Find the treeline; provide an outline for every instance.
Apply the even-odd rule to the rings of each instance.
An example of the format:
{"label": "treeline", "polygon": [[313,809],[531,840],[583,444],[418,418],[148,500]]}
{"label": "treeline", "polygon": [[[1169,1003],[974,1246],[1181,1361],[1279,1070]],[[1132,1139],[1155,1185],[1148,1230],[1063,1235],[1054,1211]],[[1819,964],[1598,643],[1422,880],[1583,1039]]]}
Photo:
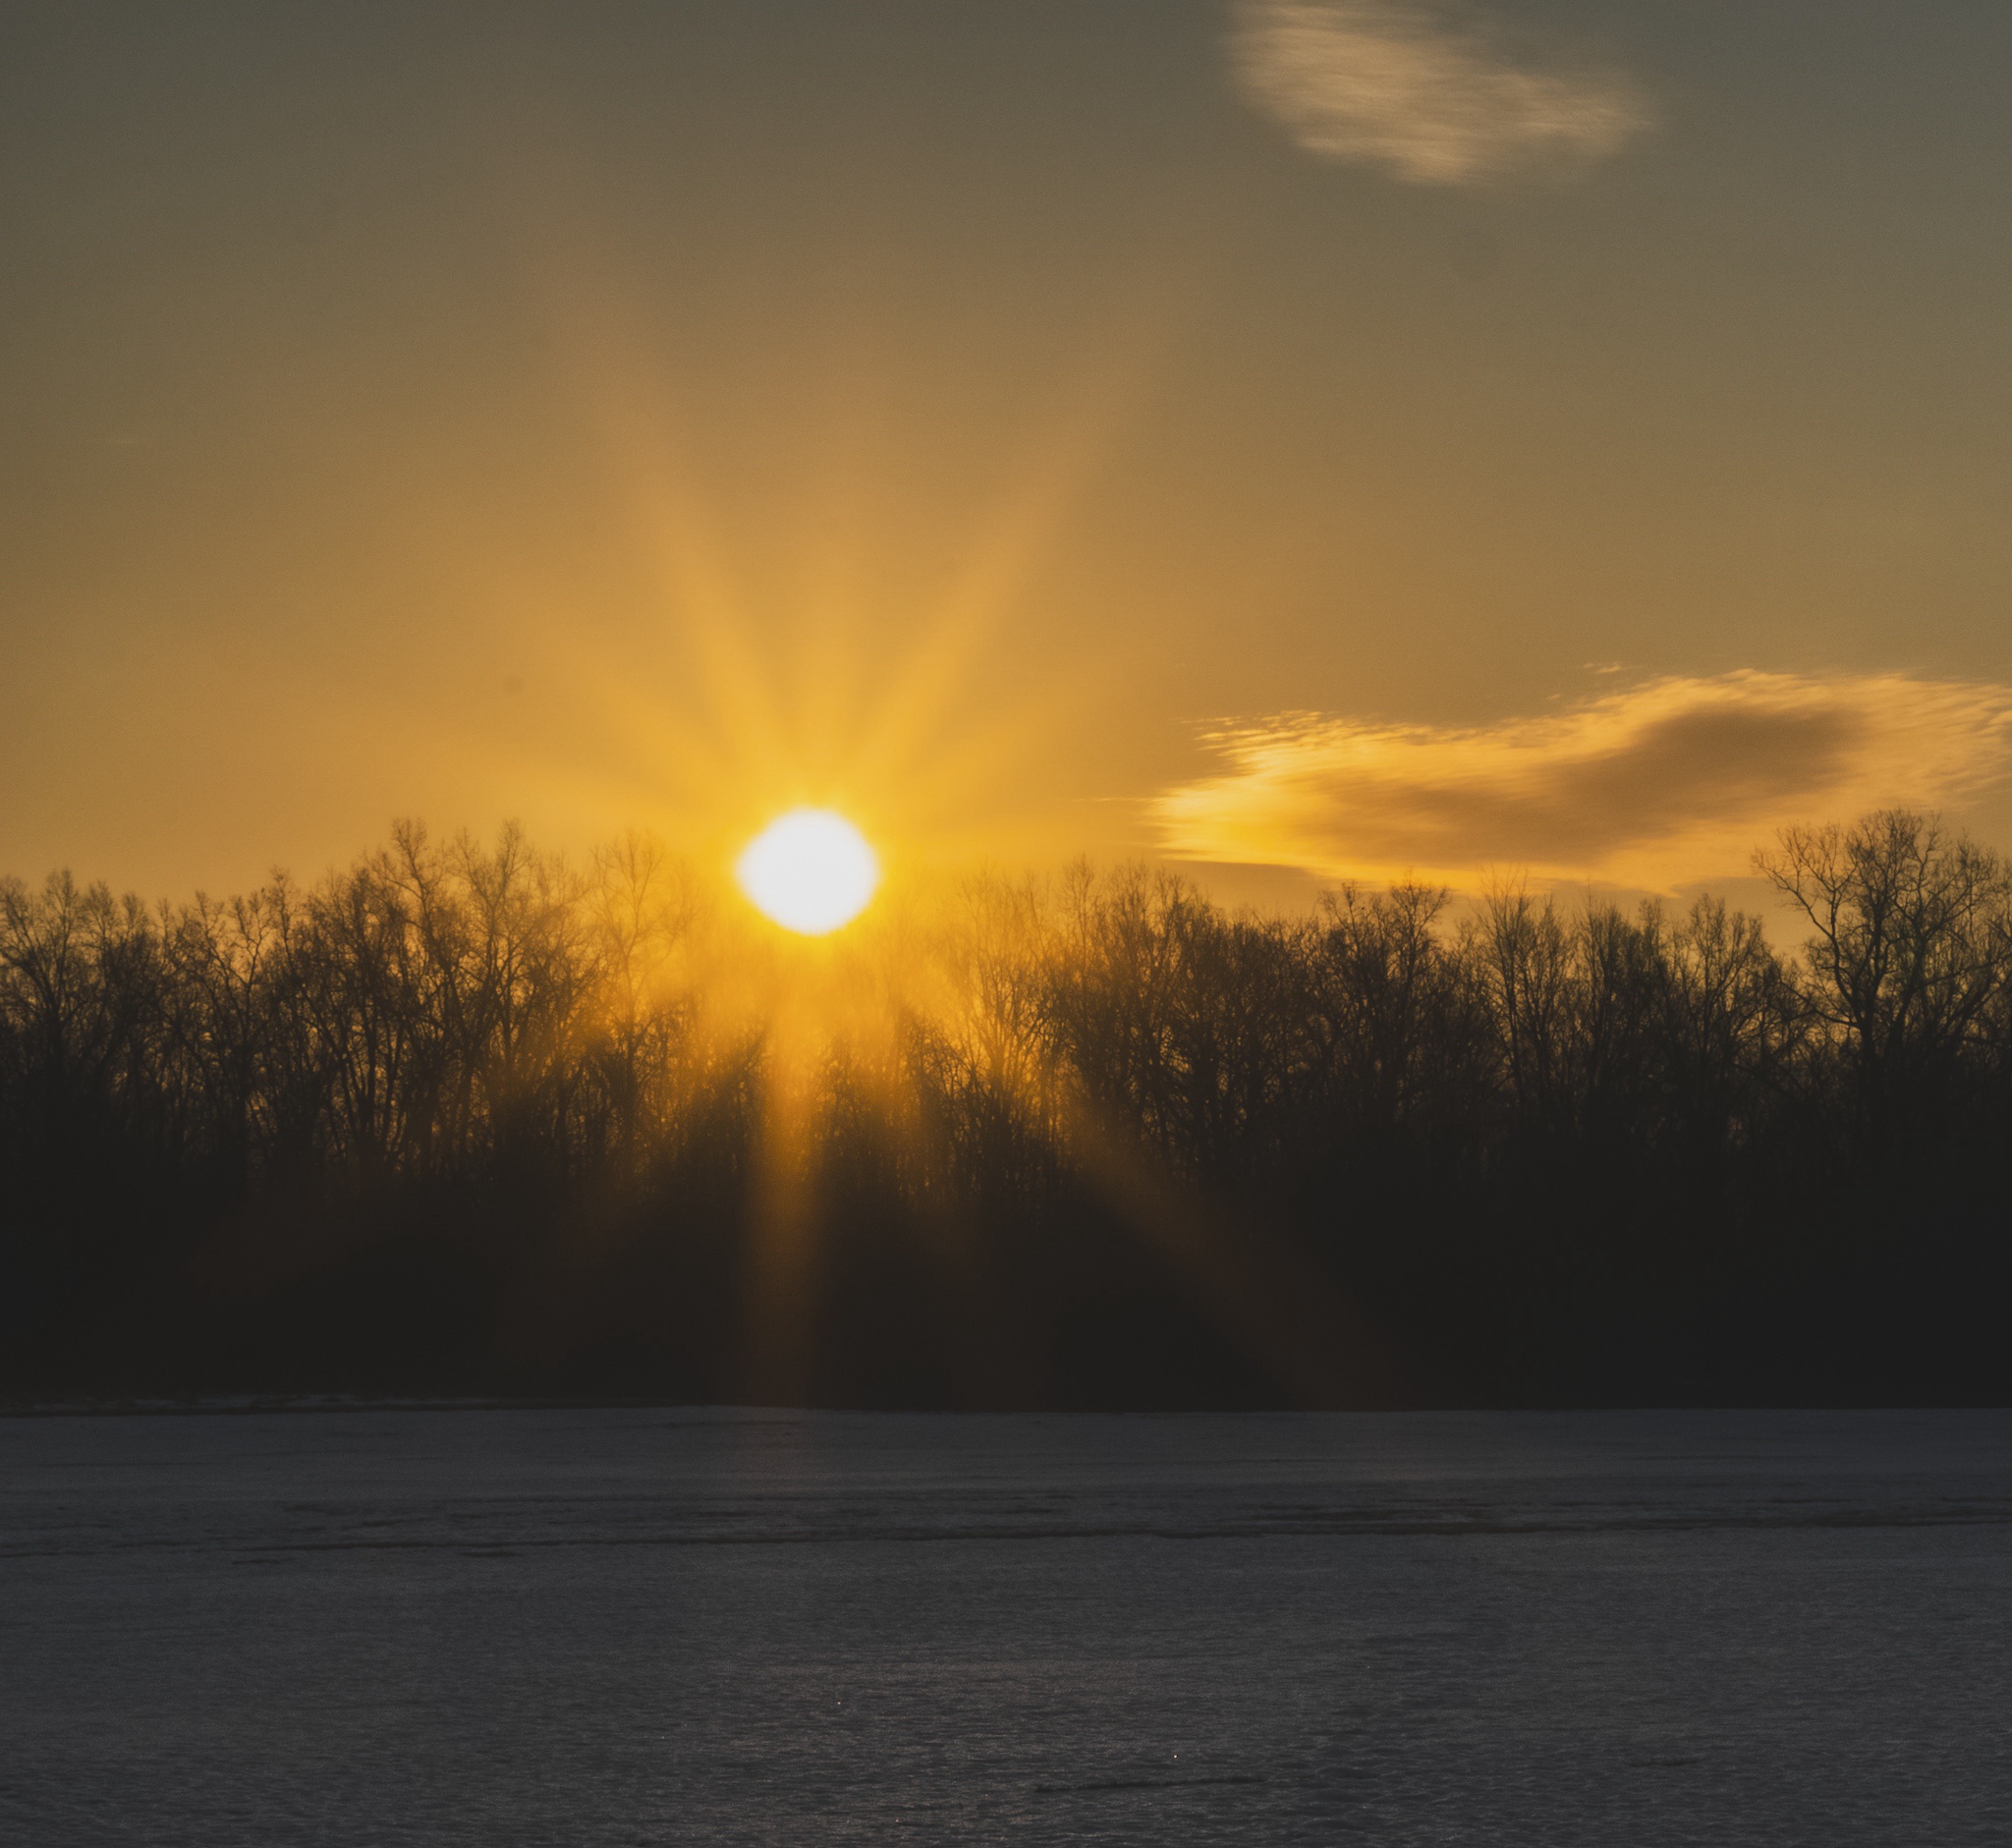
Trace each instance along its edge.
{"label": "treeline", "polygon": [[889,899],[837,940],[788,943],[640,838],[573,868],[507,831],[492,848],[401,827],[388,846],[310,889],[280,879],[242,899],[151,906],[60,876],[0,885],[0,1381],[12,1395],[221,1390],[415,1390],[946,1405],[2003,1401],[2012,1390],[2006,1158],[2012,1128],[2012,878],[1999,857],[1907,812],[1789,834],[1759,861],[1809,933],[1795,954],[1774,949],[1759,922],[1706,898],[1679,914],[1497,892],[1454,918],[1443,891],[1341,889],[1310,918],[1233,916],[1163,872],[975,879],[926,903]]}

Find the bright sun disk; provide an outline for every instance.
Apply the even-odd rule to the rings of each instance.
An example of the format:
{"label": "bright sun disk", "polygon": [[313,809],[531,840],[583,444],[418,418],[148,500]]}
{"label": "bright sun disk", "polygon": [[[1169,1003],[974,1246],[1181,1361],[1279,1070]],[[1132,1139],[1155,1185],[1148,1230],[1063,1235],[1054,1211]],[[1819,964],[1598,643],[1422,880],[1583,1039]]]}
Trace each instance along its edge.
{"label": "bright sun disk", "polygon": [[825,935],[852,921],[870,900],[881,876],[876,855],[859,830],[843,816],[826,810],[801,807],[776,818],[747,846],[736,865],[736,877],[753,904],[780,926],[805,935]]}

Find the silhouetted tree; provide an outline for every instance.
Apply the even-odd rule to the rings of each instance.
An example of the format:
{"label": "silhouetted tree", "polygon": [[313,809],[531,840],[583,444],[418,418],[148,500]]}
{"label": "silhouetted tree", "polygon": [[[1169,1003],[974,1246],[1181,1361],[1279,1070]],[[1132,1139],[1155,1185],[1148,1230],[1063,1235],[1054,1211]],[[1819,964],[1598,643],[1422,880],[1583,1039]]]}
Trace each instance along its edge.
{"label": "silhouetted tree", "polygon": [[2012,1121],[2012,877],[1998,856],[1899,811],[1842,828],[1789,830],[1760,864],[1811,931],[1798,956],[1777,954],[1759,921],[1705,897],[1680,917],[1498,889],[1455,924],[1437,887],[1339,888],[1309,918],[1229,913],[1166,870],[973,878],[932,907],[892,907],[831,951],[820,987],[789,991],[782,964],[656,842],[632,834],[577,869],[508,828],[490,846],[401,824],[386,846],[307,889],[281,876],[244,897],[150,907],[71,878],[0,882],[0,1329],[17,1385],[137,1374],[188,1380],[589,1376],[703,1394],[722,1389],[780,1119],[822,1202],[811,1269],[830,1299],[817,1364],[834,1396],[1124,1397],[1181,1397],[1189,1377],[1256,1393],[1246,1302],[1235,1356],[1211,1333],[1205,1246],[1298,1255],[1236,1274],[1319,1276],[1439,1394],[1494,1398],[1784,1390],[1788,1381],[1912,1378],[2003,1382],[1970,1329],[2007,1278],[2003,1167]]}

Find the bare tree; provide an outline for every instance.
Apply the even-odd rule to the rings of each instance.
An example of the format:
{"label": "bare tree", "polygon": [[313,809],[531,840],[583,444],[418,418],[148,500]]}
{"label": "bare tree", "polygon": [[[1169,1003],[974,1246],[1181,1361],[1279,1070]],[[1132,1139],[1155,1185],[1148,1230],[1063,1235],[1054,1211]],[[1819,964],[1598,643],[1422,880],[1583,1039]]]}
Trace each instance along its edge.
{"label": "bare tree", "polygon": [[1825,1029],[1849,1075],[1854,1135],[1865,1137],[1917,1126],[1945,1104],[1951,1080],[2012,972],[2006,906],[2012,887],[2000,856],[1962,837],[1949,838],[1935,818],[1896,810],[1872,814],[1852,825],[1785,829],[1774,852],[1757,855],[1756,867],[1797,908],[1813,930],[1804,948],[1801,993],[1813,1017]]}

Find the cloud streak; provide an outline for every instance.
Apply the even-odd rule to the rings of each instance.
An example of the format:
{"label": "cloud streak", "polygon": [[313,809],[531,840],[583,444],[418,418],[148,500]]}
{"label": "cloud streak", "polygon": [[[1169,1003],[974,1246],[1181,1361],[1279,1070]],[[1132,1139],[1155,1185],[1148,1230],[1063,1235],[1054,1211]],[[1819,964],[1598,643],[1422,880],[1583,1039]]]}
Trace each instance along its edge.
{"label": "cloud streak", "polygon": [[1378,725],[1331,715],[1294,714],[1209,733],[1225,771],[1164,792],[1150,806],[1163,847],[1176,858],[1300,868],[1323,877],[1389,878],[1405,873],[1471,889],[1488,868],[1520,868],[1541,879],[1593,879],[1656,889],[1746,872],[1752,850],[1789,821],[1841,817],[1885,805],[1935,807],[1984,787],[2012,768],[2012,688],[1885,676],[1802,676],[1741,672],[1713,678],[1663,678],[1556,713],[1467,729]]}
{"label": "cloud streak", "polygon": [[1649,112],[1636,87],[1622,76],[1595,72],[1536,69],[1511,61],[1481,31],[1456,26],[1426,0],[1240,0],[1232,39],[1233,65],[1246,95],[1284,125],[1301,146],[1322,157],[1378,165],[1415,184],[1465,186],[1516,171],[1571,172],[1601,161],[1649,125]]}

